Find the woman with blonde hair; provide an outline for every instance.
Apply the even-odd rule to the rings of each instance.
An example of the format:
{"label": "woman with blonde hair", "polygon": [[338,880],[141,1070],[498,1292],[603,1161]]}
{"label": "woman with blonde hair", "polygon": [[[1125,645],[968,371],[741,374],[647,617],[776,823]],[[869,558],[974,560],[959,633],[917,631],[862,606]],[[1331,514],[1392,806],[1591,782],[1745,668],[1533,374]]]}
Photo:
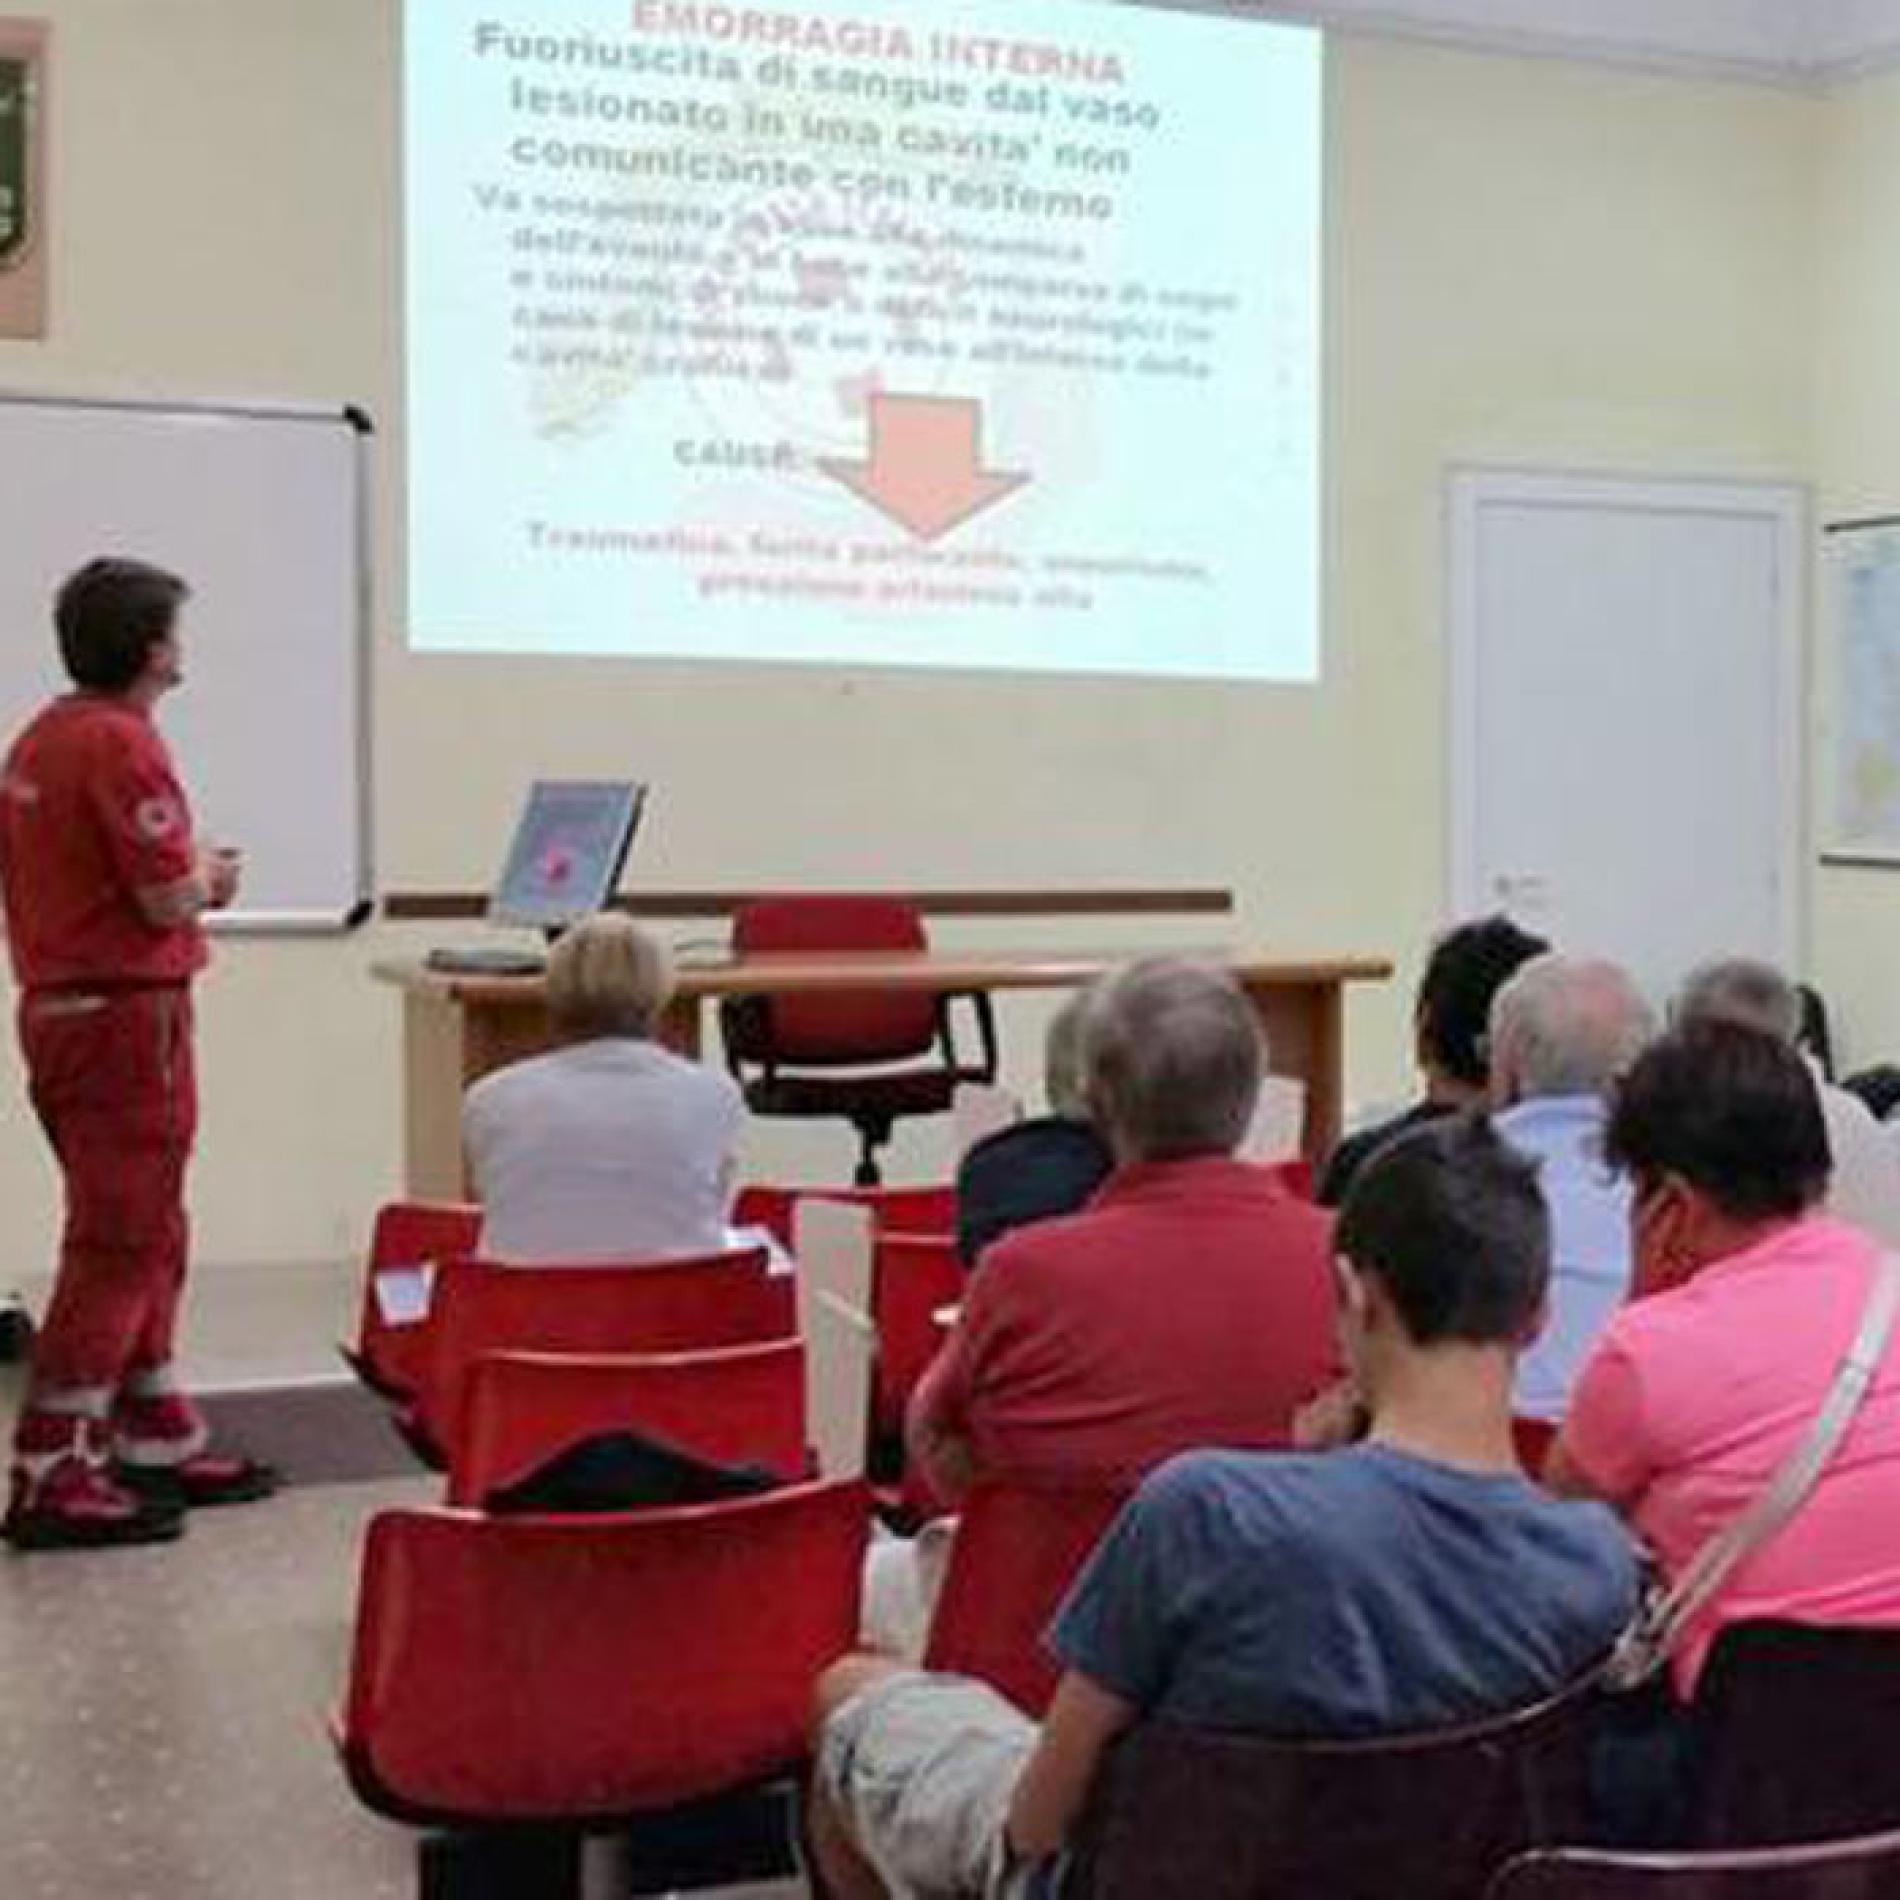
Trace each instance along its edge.
{"label": "woman with blonde hair", "polygon": [[484,1213],[480,1250],[485,1257],[516,1263],[680,1257],[716,1251],[723,1247],[743,1108],[731,1079],[664,1048],[654,1037],[675,983],[665,946],[623,914],[599,913],[582,920],[559,939],[548,958],[547,1004],[558,1038],[555,1048],[479,1079],[464,1097],[463,1129],[470,1174]]}

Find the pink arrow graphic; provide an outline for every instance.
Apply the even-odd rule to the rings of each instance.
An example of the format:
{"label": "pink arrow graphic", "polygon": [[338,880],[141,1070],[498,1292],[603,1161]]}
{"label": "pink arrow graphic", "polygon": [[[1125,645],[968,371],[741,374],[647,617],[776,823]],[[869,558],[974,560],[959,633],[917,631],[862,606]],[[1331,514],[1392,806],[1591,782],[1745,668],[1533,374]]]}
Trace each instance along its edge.
{"label": "pink arrow graphic", "polygon": [[875,391],[869,397],[870,453],[865,461],[821,457],[818,466],[918,539],[933,542],[1031,481],[1027,473],[986,470],[982,462],[983,405],[979,400],[917,396]]}

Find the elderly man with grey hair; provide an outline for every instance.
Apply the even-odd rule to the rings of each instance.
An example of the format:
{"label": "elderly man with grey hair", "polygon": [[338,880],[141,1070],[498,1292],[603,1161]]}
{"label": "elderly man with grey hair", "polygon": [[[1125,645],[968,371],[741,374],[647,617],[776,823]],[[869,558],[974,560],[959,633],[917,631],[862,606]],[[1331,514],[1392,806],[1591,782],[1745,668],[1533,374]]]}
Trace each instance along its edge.
{"label": "elderly man with grey hair", "polygon": [[1631,1277],[1630,1190],[1627,1181],[1607,1168],[1602,1153],[1609,1087],[1637,1056],[1654,1031],[1650,1009],[1628,973],[1612,962],[1548,953],[1524,964],[1495,996],[1490,1014],[1490,1087],[1497,1131],[1519,1152],[1536,1161],[1552,1228],[1552,1267],[1544,1328],[1519,1359],[1514,1405],[1518,1416],[1556,1423],[1565,1413],[1572,1384],[1601,1331],[1626,1296]]}
{"label": "elderly man with grey hair", "polygon": [[[1900,1159],[1863,1101],[1814,1075],[1833,1165],[1825,1204],[1828,1212],[1892,1245],[1900,1245]],[[1774,964],[1738,956],[1704,963],[1685,980],[1671,1015],[1679,1027],[1715,1019],[1760,1029],[1793,1047],[1798,1042],[1802,1008],[1796,986]]]}
{"label": "elderly man with grey hair", "polygon": [[1036,1221],[1073,1212],[1086,1204],[1114,1166],[1107,1142],[1091,1121],[1083,1092],[1081,1039],[1085,996],[1071,997],[1050,1022],[1045,1041],[1045,1090],[1048,1113],[1004,1127],[972,1146],[961,1162],[956,1179],[958,1252],[966,1265],[974,1265],[983,1250],[1010,1231]]}
{"label": "elderly man with grey hair", "polygon": [[1115,971],[1088,993],[1080,1023],[1083,1093],[1117,1168],[1082,1211],[1019,1228],[987,1249],[974,1270],[956,1327],[912,1399],[908,1435],[912,1454],[940,1495],[955,1503],[976,1475],[1129,1483],[1172,1453],[1203,1445],[1270,1447],[1288,1443],[1294,1411],[1325,1383],[1335,1361],[1329,1216],[1291,1195],[1269,1172],[1234,1158],[1255,1106],[1265,1067],[1264,1039],[1249,1003],[1224,971],[1162,958]]}

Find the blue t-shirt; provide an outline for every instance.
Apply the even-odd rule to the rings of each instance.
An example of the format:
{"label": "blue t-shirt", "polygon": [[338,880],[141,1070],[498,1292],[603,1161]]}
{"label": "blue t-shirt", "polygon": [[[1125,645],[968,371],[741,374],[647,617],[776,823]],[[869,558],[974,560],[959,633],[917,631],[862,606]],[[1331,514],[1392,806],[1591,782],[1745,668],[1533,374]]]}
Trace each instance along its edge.
{"label": "blue t-shirt", "polygon": [[1527,1705],[1555,1691],[1607,1650],[1637,1601],[1637,1565],[1628,1535],[1602,1505],[1558,1501],[1518,1475],[1467,1472],[1373,1444],[1319,1455],[1207,1451],[1178,1458],[1154,1472],[1122,1513],[1069,1595],[1050,1638],[1062,1662],[1143,1711],[1197,1726],[1284,1737],[1394,1734],[1446,1726]]}

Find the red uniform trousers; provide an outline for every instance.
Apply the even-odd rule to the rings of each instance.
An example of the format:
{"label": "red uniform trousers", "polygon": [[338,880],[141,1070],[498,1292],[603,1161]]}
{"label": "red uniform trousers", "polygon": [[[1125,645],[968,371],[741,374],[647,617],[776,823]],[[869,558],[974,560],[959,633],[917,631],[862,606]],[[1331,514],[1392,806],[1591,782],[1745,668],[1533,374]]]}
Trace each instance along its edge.
{"label": "red uniform trousers", "polygon": [[189,987],[178,984],[29,991],[19,1002],[19,1030],[32,1101],[63,1172],[66,1209],[56,1284],[34,1349],[33,1388],[38,1396],[86,1394],[100,1410],[131,1376],[169,1366],[186,1264],[188,1227],[182,1192],[198,1118]]}

